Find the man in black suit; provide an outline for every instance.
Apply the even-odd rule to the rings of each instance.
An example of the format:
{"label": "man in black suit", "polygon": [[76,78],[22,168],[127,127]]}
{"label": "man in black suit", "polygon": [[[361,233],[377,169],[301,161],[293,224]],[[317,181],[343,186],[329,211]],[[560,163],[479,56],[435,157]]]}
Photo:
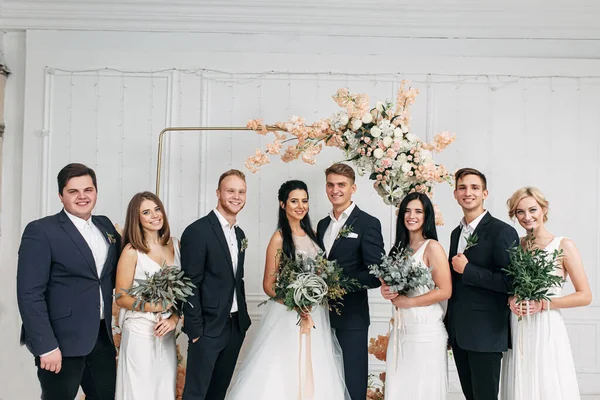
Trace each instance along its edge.
{"label": "man in black suit", "polygon": [[181,261],[183,271],[197,287],[188,299],[191,305],[184,304],[184,329],[189,338],[186,379],[183,396],[183,400],[219,400],[224,399],[233,374],[239,353],[246,333],[251,323],[247,310],[243,278],[245,251],[247,244],[244,232],[237,226],[236,217],[245,205],[246,195],[245,175],[240,170],[229,170],[220,176],[216,193],[218,201],[217,207],[206,216],[196,221],[186,228],[181,239]]}
{"label": "man in black suit", "polygon": [[115,282],[116,267],[120,252],[120,237],[110,220],[104,216],[92,216],[97,197],[96,175],[93,170],[81,164],[68,164],[58,174],[58,193],[64,209],[57,214],[28,223],[23,234],[18,256],[17,287],[17,298],[22,321],[21,341],[35,357],[35,362],[44,400],[74,400],[80,385],[89,400],[113,400],[115,395],[116,371],[116,356],[111,327],[112,296]]}
{"label": "man in black suit", "polygon": [[367,288],[375,288],[380,286],[380,281],[369,273],[368,265],[380,264],[384,249],[380,223],[378,219],[361,210],[352,201],[352,195],[356,190],[354,170],[348,165],[337,163],[326,169],[326,191],[332,206],[331,214],[318,223],[317,234],[322,247],[326,250],[328,259],[337,261],[343,269],[345,275],[357,280],[362,287],[343,296],[340,316],[334,311],[330,312],[330,319],[343,353],[345,379],[346,385],[352,400],[364,400],[366,396],[368,376],[368,330],[370,319]]}
{"label": "man in black suit", "polygon": [[464,168],[456,171],[454,196],[463,210],[464,216],[459,226],[452,232],[449,257],[452,268],[453,293],[449,301],[446,320],[449,337],[463,392],[467,400],[497,400],[498,394],[502,353],[510,346],[508,292],[511,288],[511,281],[501,269],[508,267],[509,259],[508,249],[512,246],[518,244],[518,235],[514,228],[490,215],[484,208],[483,203],[488,194],[486,177],[480,172],[471,168]]}

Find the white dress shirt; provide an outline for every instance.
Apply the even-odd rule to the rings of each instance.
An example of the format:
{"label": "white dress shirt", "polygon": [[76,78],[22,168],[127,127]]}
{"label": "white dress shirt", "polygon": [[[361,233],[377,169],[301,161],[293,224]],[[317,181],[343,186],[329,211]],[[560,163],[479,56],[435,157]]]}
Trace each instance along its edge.
{"label": "white dress shirt", "polygon": [[458,244],[457,249],[457,253],[463,253],[467,245],[467,239],[475,230],[480,222],[487,213],[486,209],[485,211],[471,222],[472,223],[467,224],[464,216],[460,222],[461,230]]}
{"label": "white dress shirt", "polygon": [[[214,213],[215,213],[221,225],[226,241],[227,241],[231,257],[234,276],[235,276],[237,272],[238,256],[238,249],[237,238],[235,230],[237,226],[237,222],[232,225],[225,219],[217,209],[214,209]],[[232,306],[230,312],[233,313],[238,311],[238,307],[236,294],[235,287],[234,289]]]}
{"label": "white dress shirt", "polygon": [[343,227],[356,205],[352,202],[340,215],[336,220],[333,209],[331,210],[329,215],[331,220],[326,230],[323,239],[323,243],[328,256],[334,243],[342,227]]}

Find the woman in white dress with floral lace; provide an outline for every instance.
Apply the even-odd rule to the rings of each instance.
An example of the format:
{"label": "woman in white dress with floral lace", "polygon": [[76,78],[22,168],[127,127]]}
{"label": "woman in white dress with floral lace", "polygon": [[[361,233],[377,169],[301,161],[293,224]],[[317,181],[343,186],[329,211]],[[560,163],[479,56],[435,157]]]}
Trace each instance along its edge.
{"label": "woman in white dress with floral lace", "polygon": [[420,193],[411,193],[404,198],[399,207],[396,231],[396,240],[391,253],[407,248],[413,250],[413,257],[425,267],[430,267],[435,288],[431,290],[425,287],[417,289],[405,296],[390,292],[389,287],[382,282],[381,292],[384,297],[392,302],[394,308],[399,310],[393,314],[399,317],[398,329],[391,329],[386,359],[385,400],[445,400],[447,395],[447,334],[443,321],[447,300],[451,297],[452,289],[451,275],[447,256],[442,247],[437,241],[434,210],[433,206],[427,195]]}
{"label": "woman in white dress with floral lace", "polygon": [[[226,400],[295,400],[301,398],[315,400],[350,400],[344,381],[342,354],[336,339],[331,330],[328,309],[323,306],[314,307],[311,314],[315,328],[310,330],[310,338],[304,334],[300,335],[300,328],[297,324],[298,314],[294,311],[288,311],[286,306],[276,301],[269,301],[264,310],[256,336],[228,392]],[[279,251],[292,258],[298,255],[305,257],[314,258],[320,250],[308,214],[308,191],[303,181],[293,180],[284,183],[279,190],[279,212],[278,229],[272,237],[267,249],[263,285],[265,293],[271,297],[275,296],[273,286],[278,265]],[[309,355],[312,359],[312,385],[307,377],[307,367]]]}
{"label": "woman in white dress with floral lace", "polygon": [[579,252],[573,241],[567,238],[555,236],[546,230],[545,225],[547,218],[549,203],[538,189],[531,187],[525,187],[516,191],[508,201],[509,216],[517,219],[520,225],[528,232],[533,233],[535,247],[546,250],[550,255],[556,250],[562,250],[563,257],[558,261],[555,273],[566,279],[570,278],[575,289],[574,293],[562,296],[562,287],[551,288],[551,301],[517,303],[514,297],[510,298],[512,346],[504,355],[502,366],[501,387],[501,400],[575,400],[580,399],[576,374],[568,336],[560,309],[584,306],[591,302],[592,294]]}
{"label": "woman in white dress with floral lace", "polygon": [[[116,400],[175,400],[177,364],[175,337],[175,329],[179,316],[168,309],[164,310],[161,304],[146,304],[142,313],[139,306],[132,310],[135,299],[123,293],[115,302],[121,307],[118,325],[122,328],[122,333],[117,372]],[[122,293],[122,289],[128,289],[137,284],[133,279],[146,279],[146,274],[151,275],[160,270],[163,264],[180,266],[179,245],[175,239],[170,237],[170,229],[162,203],[157,196],[149,192],[144,192],[134,195],[128,206],[122,241],[124,248],[117,266],[116,293]]]}

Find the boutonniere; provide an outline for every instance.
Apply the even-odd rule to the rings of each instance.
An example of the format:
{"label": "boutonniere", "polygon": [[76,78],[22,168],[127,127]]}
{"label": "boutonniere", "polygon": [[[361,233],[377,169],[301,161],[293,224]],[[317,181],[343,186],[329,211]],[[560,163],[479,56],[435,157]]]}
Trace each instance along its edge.
{"label": "boutonniere", "polygon": [[239,251],[244,252],[248,247],[248,240],[245,236],[241,241],[241,250]]}
{"label": "boutonniere", "polygon": [[478,239],[478,235],[474,232],[467,237],[466,238],[466,246],[464,250],[465,253],[468,249],[469,249],[477,245]]}
{"label": "boutonniere", "polygon": [[114,244],[116,243],[116,239],[113,234],[111,234],[107,232],[106,234],[107,236],[107,240],[108,238],[109,243]]}
{"label": "boutonniere", "polygon": [[351,226],[344,226],[339,232],[336,238],[336,240],[341,238],[345,238],[348,237],[349,234],[353,232],[353,227]]}

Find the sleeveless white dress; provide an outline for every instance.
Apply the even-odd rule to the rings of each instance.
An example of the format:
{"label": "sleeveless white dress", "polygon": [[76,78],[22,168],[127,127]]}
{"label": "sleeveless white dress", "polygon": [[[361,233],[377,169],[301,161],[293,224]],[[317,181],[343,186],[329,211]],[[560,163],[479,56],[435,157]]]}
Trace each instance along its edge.
{"label": "sleeveless white dress", "polygon": [[[160,314],[128,310],[121,308],[119,318],[119,325],[122,330],[122,334],[118,361],[116,391],[116,400],[175,400],[177,363],[175,336],[175,331],[170,332],[161,338],[154,336],[154,327],[160,318]],[[146,272],[150,275],[160,270],[161,266],[154,261],[146,254],[138,251],[138,257],[134,275],[134,279],[146,279]],[[174,264],[180,266],[179,242],[172,238],[174,247]],[[134,285],[138,285],[134,280]]]}
{"label": "sleeveless white dress", "polygon": [[[517,316],[511,313],[512,348],[504,353],[501,380],[501,400],[580,400],[577,378],[568,336],[560,310],[551,309],[547,311],[542,311],[533,315],[525,316],[519,322]],[[559,248],[562,237],[556,237],[544,248],[550,255]],[[553,294],[549,298],[560,297],[563,289],[562,285],[549,290]],[[566,278],[566,272],[559,262],[555,274]]]}
{"label": "sleeveless white dress", "polygon": [[[445,309],[441,302],[427,306],[399,309],[397,314],[393,306],[393,315],[399,317],[398,330],[391,329],[386,359],[385,400],[445,400],[447,396],[448,359],[447,354],[447,334],[443,321]],[[428,244],[428,239],[413,255],[416,261],[420,261],[424,266],[423,255]],[[408,297],[414,297],[430,292],[429,288],[423,287],[408,293]]]}
{"label": "sleeveless white dress", "polygon": [[[300,329],[297,324],[298,316],[295,311],[288,311],[284,305],[274,301],[269,301],[266,306],[254,341],[229,389],[226,400],[296,400],[301,399],[322,400],[342,400],[350,398],[345,388],[342,353],[330,327],[329,312],[325,307],[316,307],[311,313],[315,326],[310,335],[310,355],[312,359],[312,374],[314,378],[314,397],[306,397],[306,377],[307,335],[300,335]],[[297,254],[314,258],[318,251],[318,246],[308,237],[293,237]],[[298,394],[303,389],[302,395]]]}

